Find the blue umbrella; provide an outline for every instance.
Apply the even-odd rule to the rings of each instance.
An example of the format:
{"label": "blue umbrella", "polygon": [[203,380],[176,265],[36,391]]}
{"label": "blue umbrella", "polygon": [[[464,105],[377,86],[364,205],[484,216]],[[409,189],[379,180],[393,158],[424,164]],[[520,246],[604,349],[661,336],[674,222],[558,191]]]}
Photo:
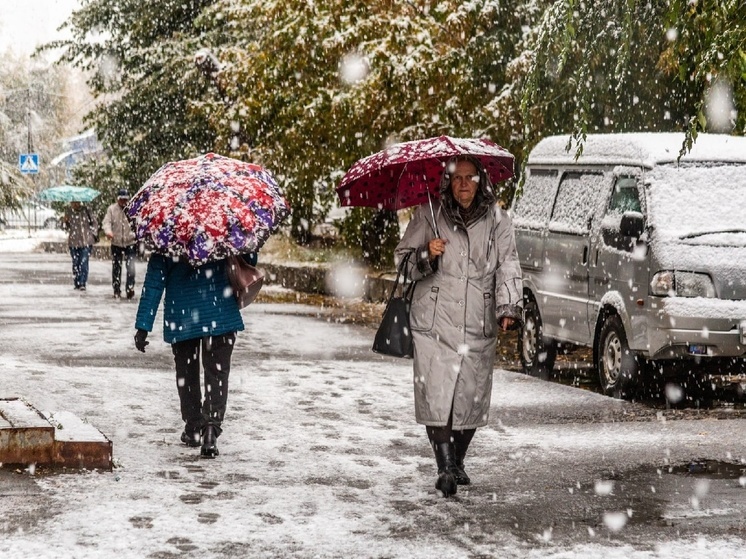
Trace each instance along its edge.
{"label": "blue umbrella", "polygon": [[42,200],[57,202],[70,202],[74,201],[83,202],[90,202],[100,195],[100,192],[92,188],[88,187],[68,185],[62,185],[48,188],[40,192],[38,198]]}

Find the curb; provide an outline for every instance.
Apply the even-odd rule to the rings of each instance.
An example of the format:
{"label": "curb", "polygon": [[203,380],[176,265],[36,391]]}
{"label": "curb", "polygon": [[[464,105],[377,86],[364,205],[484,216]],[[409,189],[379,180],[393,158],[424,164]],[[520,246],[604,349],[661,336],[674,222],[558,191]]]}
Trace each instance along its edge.
{"label": "curb", "polygon": [[[265,274],[265,282],[269,285],[276,285],[299,292],[333,296],[338,296],[343,293],[347,296],[360,297],[367,302],[385,302],[395,281],[395,274],[380,274],[376,276],[365,274],[362,267],[351,266],[337,269],[330,267],[291,266],[279,264],[260,262],[259,267]],[[46,241],[40,244],[40,250],[49,253],[68,253],[67,243]],[[110,245],[93,244],[91,258],[103,260],[111,260]],[[147,254],[142,260],[147,260]]]}

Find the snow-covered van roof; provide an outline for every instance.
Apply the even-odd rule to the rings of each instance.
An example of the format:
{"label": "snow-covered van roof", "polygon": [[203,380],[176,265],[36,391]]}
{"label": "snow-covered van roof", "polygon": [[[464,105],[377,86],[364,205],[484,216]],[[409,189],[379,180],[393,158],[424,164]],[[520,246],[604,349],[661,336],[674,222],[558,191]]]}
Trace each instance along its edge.
{"label": "snow-covered van roof", "polygon": [[[598,165],[628,165],[652,167],[657,164],[677,161],[685,137],[683,133],[664,133],[642,132],[644,133],[589,134],[583,146],[583,152],[579,159],[575,161],[575,144],[568,153],[566,149],[570,135],[554,136],[541,140],[530,153],[528,160],[528,165],[571,165],[575,164]],[[690,152],[683,156],[681,161],[705,161],[746,162],[746,137],[712,134],[699,134]]]}

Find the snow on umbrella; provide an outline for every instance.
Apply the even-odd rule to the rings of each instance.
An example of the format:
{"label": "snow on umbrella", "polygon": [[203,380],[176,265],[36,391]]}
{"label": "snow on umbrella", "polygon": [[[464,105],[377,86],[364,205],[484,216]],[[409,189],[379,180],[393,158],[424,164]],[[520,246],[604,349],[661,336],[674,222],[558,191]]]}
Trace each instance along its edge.
{"label": "snow on umbrella", "polygon": [[151,176],[125,207],[125,212],[133,227],[136,237],[152,250],[167,255],[185,258],[195,266],[237,254],[257,251],[291,211],[273,176],[261,166],[214,154],[209,153],[196,158],[167,163]]}
{"label": "snow on umbrella", "polygon": [[508,151],[488,139],[471,139],[440,136],[434,138],[398,143],[356,162],[344,176],[336,190],[342,206],[362,206],[393,210],[401,209],[427,202],[429,194],[438,197],[438,188],[447,160],[459,155],[472,155],[481,161],[492,182],[497,183],[513,176],[514,158]]}
{"label": "snow on umbrella", "polygon": [[71,202],[75,201],[82,202],[90,202],[100,195],[100,192],[90,187],[67,185],[61,185],[48,188],[39,193],[38,198],[42,200],[54,202]]}

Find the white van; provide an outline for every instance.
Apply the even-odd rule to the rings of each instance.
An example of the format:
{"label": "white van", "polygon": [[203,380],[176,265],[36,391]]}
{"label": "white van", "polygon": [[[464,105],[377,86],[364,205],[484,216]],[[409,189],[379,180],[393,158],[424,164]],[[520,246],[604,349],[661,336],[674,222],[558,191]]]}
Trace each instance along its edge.
{"label": "white van", "polygon": [[737,380],[746,372],[746,137],[699,134],[691,152],[678,159],[685,136],[671,133],[588,135],[580,158],[567,151],[567,135],[542,139],[529,155],[523,189],[512,205],[518,251],[524,275],[525,319],[519,342],[524,372],[545,378],[552,371],[558,345],[590,347],[604,393],[620,397],[630,394],[643,376],[658,374],[662,364],[676,362],[691,366],[681,367],[694,382],[704,379]]}

